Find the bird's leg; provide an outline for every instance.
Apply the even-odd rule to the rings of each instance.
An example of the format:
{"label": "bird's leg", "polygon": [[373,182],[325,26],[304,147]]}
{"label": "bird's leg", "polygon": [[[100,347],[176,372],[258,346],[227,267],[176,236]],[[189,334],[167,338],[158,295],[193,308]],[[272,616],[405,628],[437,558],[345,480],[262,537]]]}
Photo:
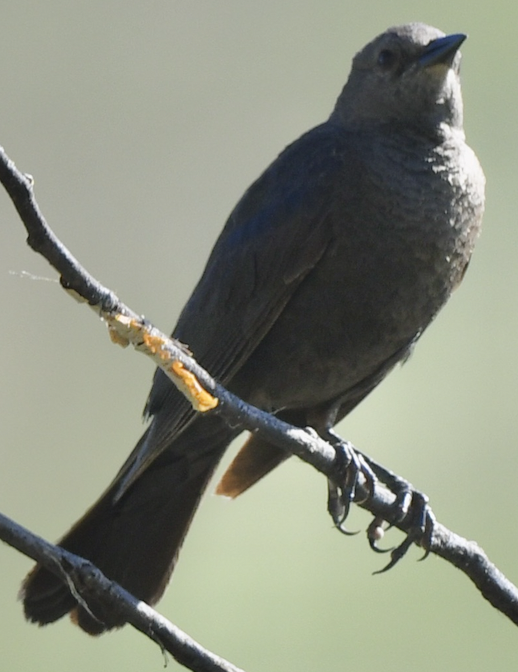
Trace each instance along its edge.
{"label": "bird's leg", "polygon": [[371,458],[362,453],[359,453],[375,475],[378,481],[384,484],[396,497],[392,522],[387,529],[401,521],[412,511],[412,521],[406,537],[400,545],[392,549],[381,549],[376,545],[384,532],[382,525],[384,521],[377,517],[372,521],[367,530],[367,535],[371,548],[378,552],[391,552],[391,560],[384,568],[375,573],[380,573],[392,568],[406,553],[414,542],[425,548],[424,560],[428,555],[435,522],[435,517],[428,503],[428,497],[414,488],[408,481],[376,462]]}
{"label": "bird's leg", "polygon": [[335,479],[328,479],[328,510],[337,529],[346,534],[353,534],[344,527],[344,523],[348,515],[351,503],[355,500],[360,477],[362,476],[365,481],[365,487],[368,492],[367,498],[374,490],[376,479],[376,475],[363,455],[359,452],[348,442],[342,439],[330,429],[326,429],[323,437],[335,448],[336,454],[337,469],[339,477]]}

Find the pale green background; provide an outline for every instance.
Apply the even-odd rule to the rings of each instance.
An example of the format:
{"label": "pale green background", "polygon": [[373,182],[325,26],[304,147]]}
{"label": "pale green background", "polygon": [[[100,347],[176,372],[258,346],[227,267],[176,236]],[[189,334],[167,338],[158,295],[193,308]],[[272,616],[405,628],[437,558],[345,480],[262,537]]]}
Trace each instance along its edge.
{"label": "pale green background", "polygon": [[[247,186],[287,143],[328,115],[349,71],[351,57],[364,43],[391,24],[418,19],[471,37],[464,47],[463,81],[467,136],[482,161],[488,179],[485,229],[464,285],[420,343],[410,363],[393,374],[340,428],[344,435],[429,493],[437,516],[458,533],[477,540],[510,579],[518,580],[516,529],[517,524],[518,273],[517,4],[443,0],[303,1],[241,0],[34,2],[0,3],[0,141],[20,168],[34,175],[38,200],[54,230],[95,275],[163,329],[170,330],[230,209]],[[389,575],[371,576],[384,560],[369,550],[363,534],[348,540],[333,530],[325,510],[325,482],[315,471],[294,459],[234,504],[209,496],[203,502],[160,610],[201,642],[250,672],[360,669],[490,672],[516,669],[518,629],[489,606],[461,573],[435,557],[419,564],[417,549]],[[141,432],[140,414],[152,374],[151,364],[135,354],[112,346],[103,327],[85,307],[74,304],[54,282],[23,279],[22,270],[54,280],[55,272],[26,248],[23,228],[3,191],[0,195],[1,391],[0,510],[50,539],[56,539],[97,496],[117,470]],[[25,623],[16,597],[19,582],[32,563],[5,545],[0,548],[0,670],[41,672],[163,669],[160,650],[132,628],[91,640],[65,621],[43,630]],[[355,509],[349,526],[363,529],[369,518]]]}

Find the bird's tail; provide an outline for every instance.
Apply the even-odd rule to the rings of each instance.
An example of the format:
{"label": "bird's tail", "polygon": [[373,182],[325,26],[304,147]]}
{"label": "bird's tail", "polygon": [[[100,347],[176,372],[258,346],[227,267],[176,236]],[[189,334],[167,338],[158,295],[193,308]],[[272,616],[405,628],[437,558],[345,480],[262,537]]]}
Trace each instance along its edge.
{"label": "bird's tail", "polygon": [[[58,543],[61,547],[91,561],[109,578],[117,582],[138,598],[150,604],[157,602],[166,588],[183,540],[204,490],[226,447],[236,433],[216,417],[196,419],[150,466],[128,489],[120,499],[116,499],[120,474],[101,497]],[[80,606],[68,587],[64,569],[62,579],[40,565],[36,565],[23,582],[21,593],[26,618],[42,625],[52,622],[71,612],[71,617],[82,629],[91,634],[99,634],[108,629],[124,625],[121,616],[108,610],[99,603],[89,601],[88,610]],[[147,438],[145,433],[138,445]]]}

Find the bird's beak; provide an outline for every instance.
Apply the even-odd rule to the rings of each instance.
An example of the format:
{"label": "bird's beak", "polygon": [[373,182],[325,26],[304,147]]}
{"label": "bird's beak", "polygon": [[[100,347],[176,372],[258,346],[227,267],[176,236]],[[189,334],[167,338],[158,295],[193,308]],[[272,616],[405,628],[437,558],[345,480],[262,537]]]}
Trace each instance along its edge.
{"label": "bird's beak", "polygon": [[456,53],[467,37],[467,35],[459,33],[450,35],[434,40],[427,45],[424,51],[418,60],[419,65],[424,68],[439,64],[451,65]]}

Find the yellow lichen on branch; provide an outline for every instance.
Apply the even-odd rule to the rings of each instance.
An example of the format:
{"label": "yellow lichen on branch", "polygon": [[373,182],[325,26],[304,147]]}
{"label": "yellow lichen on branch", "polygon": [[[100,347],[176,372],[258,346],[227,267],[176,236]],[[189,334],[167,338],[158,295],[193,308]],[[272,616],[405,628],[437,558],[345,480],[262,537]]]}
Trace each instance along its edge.
{"label": "yellow lichen on branch", "polygon": [[195,410],[203,413],[215,408],[218,404],[218,399],[206,391],[200,384],[195,375],[188,371],[180,361],[176,360],[172,364],[170,368],[177,378],[177,384],[188,397]]}
{"label": "yellow lichen on branch", "polygon": [[[156,330],[148,327],[140,320],[121,314],[103,316],[108,326],[111,341],[125,347],[131,342],[137,350],[147,353],[169,376],[180,390],[189,400],[195,410],[202,413],[209,411],[218,406],[218,399],[204,389],[194,374],[187,370],[180,360],[174,359],[172,354],[167,347],[168,338]],[[171,362],[170,366],[162,366]]]}
{"label": "yellow lichen on branch", "polygon": [[163,337],[144,331],[142,335],[144,345],[149,349],[151,353],[158,356],[163,362],[168,362],[171,358],[171,354],[164,348],[165,342]]}

